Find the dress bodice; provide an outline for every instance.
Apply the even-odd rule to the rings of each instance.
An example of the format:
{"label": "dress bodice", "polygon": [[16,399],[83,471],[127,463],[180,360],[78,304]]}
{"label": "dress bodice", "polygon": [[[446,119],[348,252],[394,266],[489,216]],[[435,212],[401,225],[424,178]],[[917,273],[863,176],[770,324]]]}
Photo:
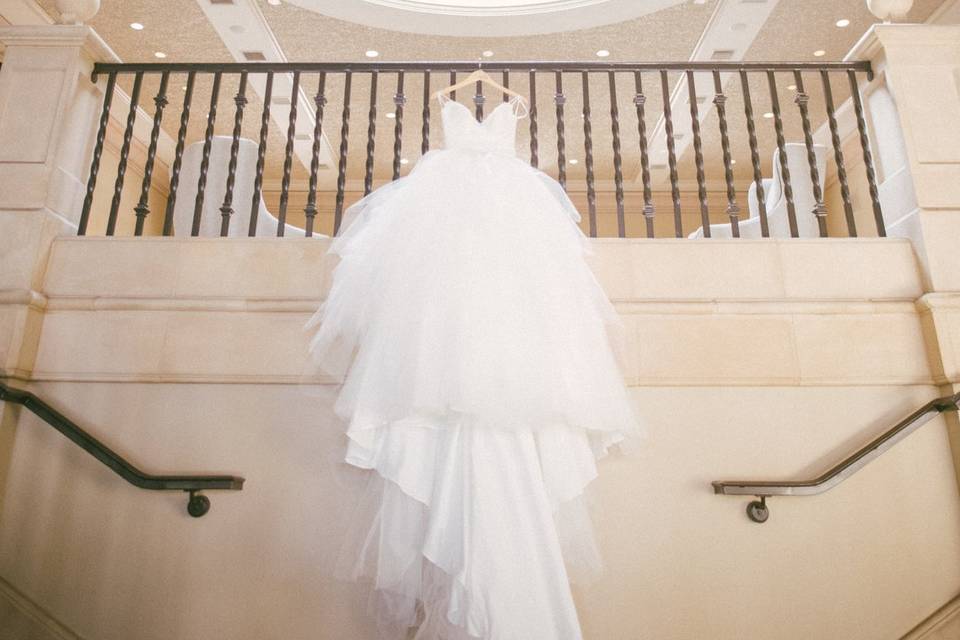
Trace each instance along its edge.
{"label": "dress bodice", "polygon": [[517,120],[523,113],[524,105],[517,97],[507,102],[503,102],[492,109],[482,122],[477,121],[471,109],[456,101],[445,99],[441,109],[441,118],[443,126],[445,148],[502,153],[516,156],[515,141]]}

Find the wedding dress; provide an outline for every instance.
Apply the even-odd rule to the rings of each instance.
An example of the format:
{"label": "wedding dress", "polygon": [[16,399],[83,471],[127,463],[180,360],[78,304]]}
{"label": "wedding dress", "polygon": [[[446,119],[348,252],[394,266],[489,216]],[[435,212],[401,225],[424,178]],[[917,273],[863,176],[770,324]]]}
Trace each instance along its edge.
{"label": "wedding dress", "polygon": [[623,382],[622,323],[583,258],[592,248],[578,225],[580,215],[557,182],[515,155],[516,126],[527,106],[519,99],[498,104],[481,123],[466,106],[448,99],[441,108],[445,148],[426,152],[409,174],[372,192],[347,210],[340,235],[334,238],[328,251],[339,256],[328,296],[307,323],[312,361],[330,375],[344,377],[333,411],[347,422],[346,463],[373,471],[340,557],[339,577],[371,582],[371,608],[384,638],[428,640],[573,640],[583,638],[568,581],[592,577],[601,568],[583,492],[597,473],[596,462],[614,444],[647,437]]}

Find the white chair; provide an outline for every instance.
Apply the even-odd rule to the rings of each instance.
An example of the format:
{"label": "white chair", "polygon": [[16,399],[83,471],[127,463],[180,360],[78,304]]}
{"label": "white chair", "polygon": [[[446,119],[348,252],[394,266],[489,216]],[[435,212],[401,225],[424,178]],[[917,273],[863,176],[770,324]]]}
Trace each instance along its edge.
{"label": "white chair", "polygon": [[[813,212],[816,205],[808,159],[806,145],[801,143],[789,143],[785,145],[788,168],[790,172],[799,237],[819,237],[819,225]],[[775,148],[772,158],[772,178],[763,180],[769,232],[769,237],[790,237],[789,220],[778,153]],[[748,217],[739,219],[739,231],[742,238],[762,238],[756,185],[754,181],[748,192]],[[826,168],[826,146],[814,145],[820,188],[823,193]],[[731,224],[710,224],[711,238],[726,238],[733,237]],[[704,238],[702,227],[687,236],[691,238]]]}
{"label": "white chair", "polygon": [[[212,141],[199,234],[206,237],[219,236],[222,218],[221,209],[225,195],[232,141],[230,136],[213,136]],[[229,237],[249,237],[250,214],[255,181],[258,145],[250,139],[241,138],[239,142],[235,182],[233,192],[232,207],[234,212],[231,217],[228,232]],[[183,157],[173,221],[175,236],[191,235],[204,142],[199,141],[185,148]],[[279,220],[266,207],[261,196],[257,216],[256,237],[276,237]],[[305,230],[285,223],[284,236],[305,237]],[[314,233],[318,238],[326,236]]]}

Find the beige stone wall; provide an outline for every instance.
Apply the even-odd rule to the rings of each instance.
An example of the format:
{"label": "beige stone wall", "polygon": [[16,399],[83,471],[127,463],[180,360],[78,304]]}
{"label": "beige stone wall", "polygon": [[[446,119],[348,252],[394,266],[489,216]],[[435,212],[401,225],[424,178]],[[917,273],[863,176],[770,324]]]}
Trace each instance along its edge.
{"label": "beige stone wall", "polygon": [[[748,498],[713,495],[710,481],[742,477],[795,479],[814,475],[938,393],[938,379],[924,343],[920,277],[910,245],[905,240],[626,241],[597,239],[591,265],[629,327],[627,382],[653,437],[640,449],[606,460],[588,492],[607,571],[597,583],[574,587],[586,638],[731,639],[739,638],[894,640],[957,593],[960,561],[960,503],[944,421],[935,420],[845,483],[820,497],[771,499],[771,519],[761,527],[742,512]],[[248,479],[241,493],[211,492],[212,512],[198,521],[185,514],[185,495],[134,489],[26,411],[18,411],[0,524],[0,575],[84,638],[112,639],[374,638],[360,589],[331,579],[332,564],[364,475],[341,464],[342,427],[329,410],[337,388],[331,379],[298,386],[306,355],[302,326],[330,283],[324,240],[270,239],[62,238],[55,241],[42,290],[43,330],[28,386],[148,471],[234,473]]]}

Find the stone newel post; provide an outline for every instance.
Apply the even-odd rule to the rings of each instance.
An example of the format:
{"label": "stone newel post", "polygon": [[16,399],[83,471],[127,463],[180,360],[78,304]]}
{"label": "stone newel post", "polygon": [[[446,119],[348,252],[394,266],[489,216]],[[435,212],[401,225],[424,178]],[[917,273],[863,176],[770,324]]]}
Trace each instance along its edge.
{"label": "stone newel post", "polygon": [[[929,358],[934,378],[946,393],[955,393],[960,387],[960,26],[940,26],[909,24],[879,24],[866,34],[851,55],[871,61],[878,72],[883,74],[895,104],[899,127],[902,131],[907,163],[916,196],[916,221],[911,236],[924,268],[927,292],[917,303],[923,316]],[[955,414],[948,414],[955,463],[960,470],[960,427]]]}

